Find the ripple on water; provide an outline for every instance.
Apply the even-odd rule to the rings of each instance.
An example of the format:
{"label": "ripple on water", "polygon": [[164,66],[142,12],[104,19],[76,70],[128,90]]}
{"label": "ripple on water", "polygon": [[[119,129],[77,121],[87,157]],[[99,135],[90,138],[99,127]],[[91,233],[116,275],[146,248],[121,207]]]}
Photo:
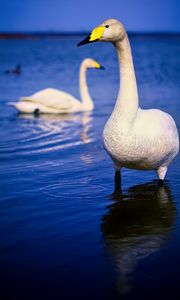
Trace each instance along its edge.
{"label": "ripple on water", "polygon": [[51,115],[43,115],[37,118],[31,115],[19,115],[16,125],[12,126],[6,127],[6,135],[4,135],[3,140],[0,147],[1,158],[11,158],[24,155],[40,153],[46,153],[59,150],[60,149],[65,149],[73,147],[78,145],[90,143],[93,139],[91,130],[90,132],[92,117],[88,114],[76,114],[74,115],[59,115],[55,116]]}
{"label": "ripple on water", "polygon": [[[46,187],[41,188],[41,192],[49,196],[58,198],[67,199],[72,197],[76,199],[92,200],[92,195],[90,191],[91,190],[93,190],[93,200],[94,198],[96,202],[98,198],[102,198],[103,194],[105,197],[107,193],[107,185],[105,184],[99,184],[95,183],[91,178],[84,177],[86,178],[78,177],[80,178],[76,178],[76,180],[71,180],[64,178],[63,181],[55,184],[51,184],[44,186]],[[79,193],[77,193],[77,192],[77,186],[79,191]]]}

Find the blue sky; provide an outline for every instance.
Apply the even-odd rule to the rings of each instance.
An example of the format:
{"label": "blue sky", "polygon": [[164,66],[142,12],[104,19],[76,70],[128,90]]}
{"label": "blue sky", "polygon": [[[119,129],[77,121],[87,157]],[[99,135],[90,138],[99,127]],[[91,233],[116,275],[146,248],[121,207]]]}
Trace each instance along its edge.
{"label": "blue sky", "polygon": [[73,31],[87,31],[105,19],[110,18],[116,18],[122,21],[129,31],[173,31],[180,32],[180,0],[99,0],[31,0],[0,0],[0,31]]}

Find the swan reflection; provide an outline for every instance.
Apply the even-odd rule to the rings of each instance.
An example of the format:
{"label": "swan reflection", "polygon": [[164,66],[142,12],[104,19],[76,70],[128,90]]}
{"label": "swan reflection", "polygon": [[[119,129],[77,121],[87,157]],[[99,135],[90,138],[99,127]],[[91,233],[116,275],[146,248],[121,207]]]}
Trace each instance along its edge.
{"label": "swan reflection", "polygon": [[116,189],[110,198],[115,201],[108,206],[108,211],[102,220],[101,228],[104,238],[108,253],[114,264],[118,275],[117,284],[118,290],[120,294],[128,293],[131,289],[130,279],[132,278],[135,268],[140,260],[151,255],[154,252],[158,251],[168,237],[175,221],[176,213],[169,185],[159,187],[155,181],[150,183],[144,184],[131,187],[127,192],[123,194],[120,189]]}
{"label": "swan reflection", "polygon": [[[92,125],[92,117],[91,113],[83,113],[79,114],[62,114],[60,115],[44,114],[37,116],[26,114],[20,114],[19,118],[24,120],[21,126],[28,128],[28,132],[24,138],[23,142],[28,144],[32,146],[31,152],[47,152],[62,149],[68,148],[82,144],[87,144],[91,142],[92,138],[90,130]],[[37,144],[32,145],[33,140]],[[32,149],[34,145],[36,149]]]}

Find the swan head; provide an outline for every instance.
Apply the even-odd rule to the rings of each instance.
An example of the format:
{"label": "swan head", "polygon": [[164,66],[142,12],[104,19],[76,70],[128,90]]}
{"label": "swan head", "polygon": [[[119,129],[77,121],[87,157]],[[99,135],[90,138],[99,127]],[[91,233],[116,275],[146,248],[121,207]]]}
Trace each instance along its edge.
{"label": "swan head", "polygon": [[87,58],[83,60],[82,64],[83,68],[84,66],[86,69],[89,68],[104,69],[104,67],[96,61],[90,58]]}
{"label": "swan head", "polygon": [[92,31],[84,40],[80,42],[77,46],[79,46],[90,43],[98,41],[110,42],[115,43],[124,39],[126,35],[126,32],[123,25],[118,20],[114,19],[108,19],[103,22],[97,27],[95,27]]}

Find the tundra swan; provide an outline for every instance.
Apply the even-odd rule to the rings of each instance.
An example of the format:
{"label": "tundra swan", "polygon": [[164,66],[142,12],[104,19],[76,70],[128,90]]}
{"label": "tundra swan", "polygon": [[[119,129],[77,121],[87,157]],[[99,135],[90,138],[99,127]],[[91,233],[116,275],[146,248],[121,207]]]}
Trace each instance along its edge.
{"label": "tundra swan", "polygon": [[179,137],[175,122],[169,114],[157,109],[150,109],[144,110],[139,107],[139,100],[132,56],[128,37],[123,25],[118,20],[110,19],[103,22],[100,26],[95,28],[87,38],[78,44],[78,46],[97,41],[112,42],[116,49],[120,67],[120,87],[116,103],[113,111],[104,128],[103,135],[104,146],[113,161],[115,169],[115,181],[118,185],[121,179],[120,169],[123,167],[140,170],[155,170],[158,175],[159,181],[162,185],[169,165],[178,153],[179,147]]}
{"label": "tundra swan", "polygon": [[70,94],[57,89],[49,88],[39,91],[34,94],[30,96],[20,98],[20,101],[16,103],[14,101],[8,104],[13,106],[22,113],[53,113],[51,114],[69,113],[83,111],[91,111],[94,107],[93,102],[89,94],[87,85],[86,76],[86,69],[91,68],[103,69],[103,67],[96,61],[89,58],[85,58],[81,64],[80,69],[79,75],[80,93],[82,101],[81,102]]}

